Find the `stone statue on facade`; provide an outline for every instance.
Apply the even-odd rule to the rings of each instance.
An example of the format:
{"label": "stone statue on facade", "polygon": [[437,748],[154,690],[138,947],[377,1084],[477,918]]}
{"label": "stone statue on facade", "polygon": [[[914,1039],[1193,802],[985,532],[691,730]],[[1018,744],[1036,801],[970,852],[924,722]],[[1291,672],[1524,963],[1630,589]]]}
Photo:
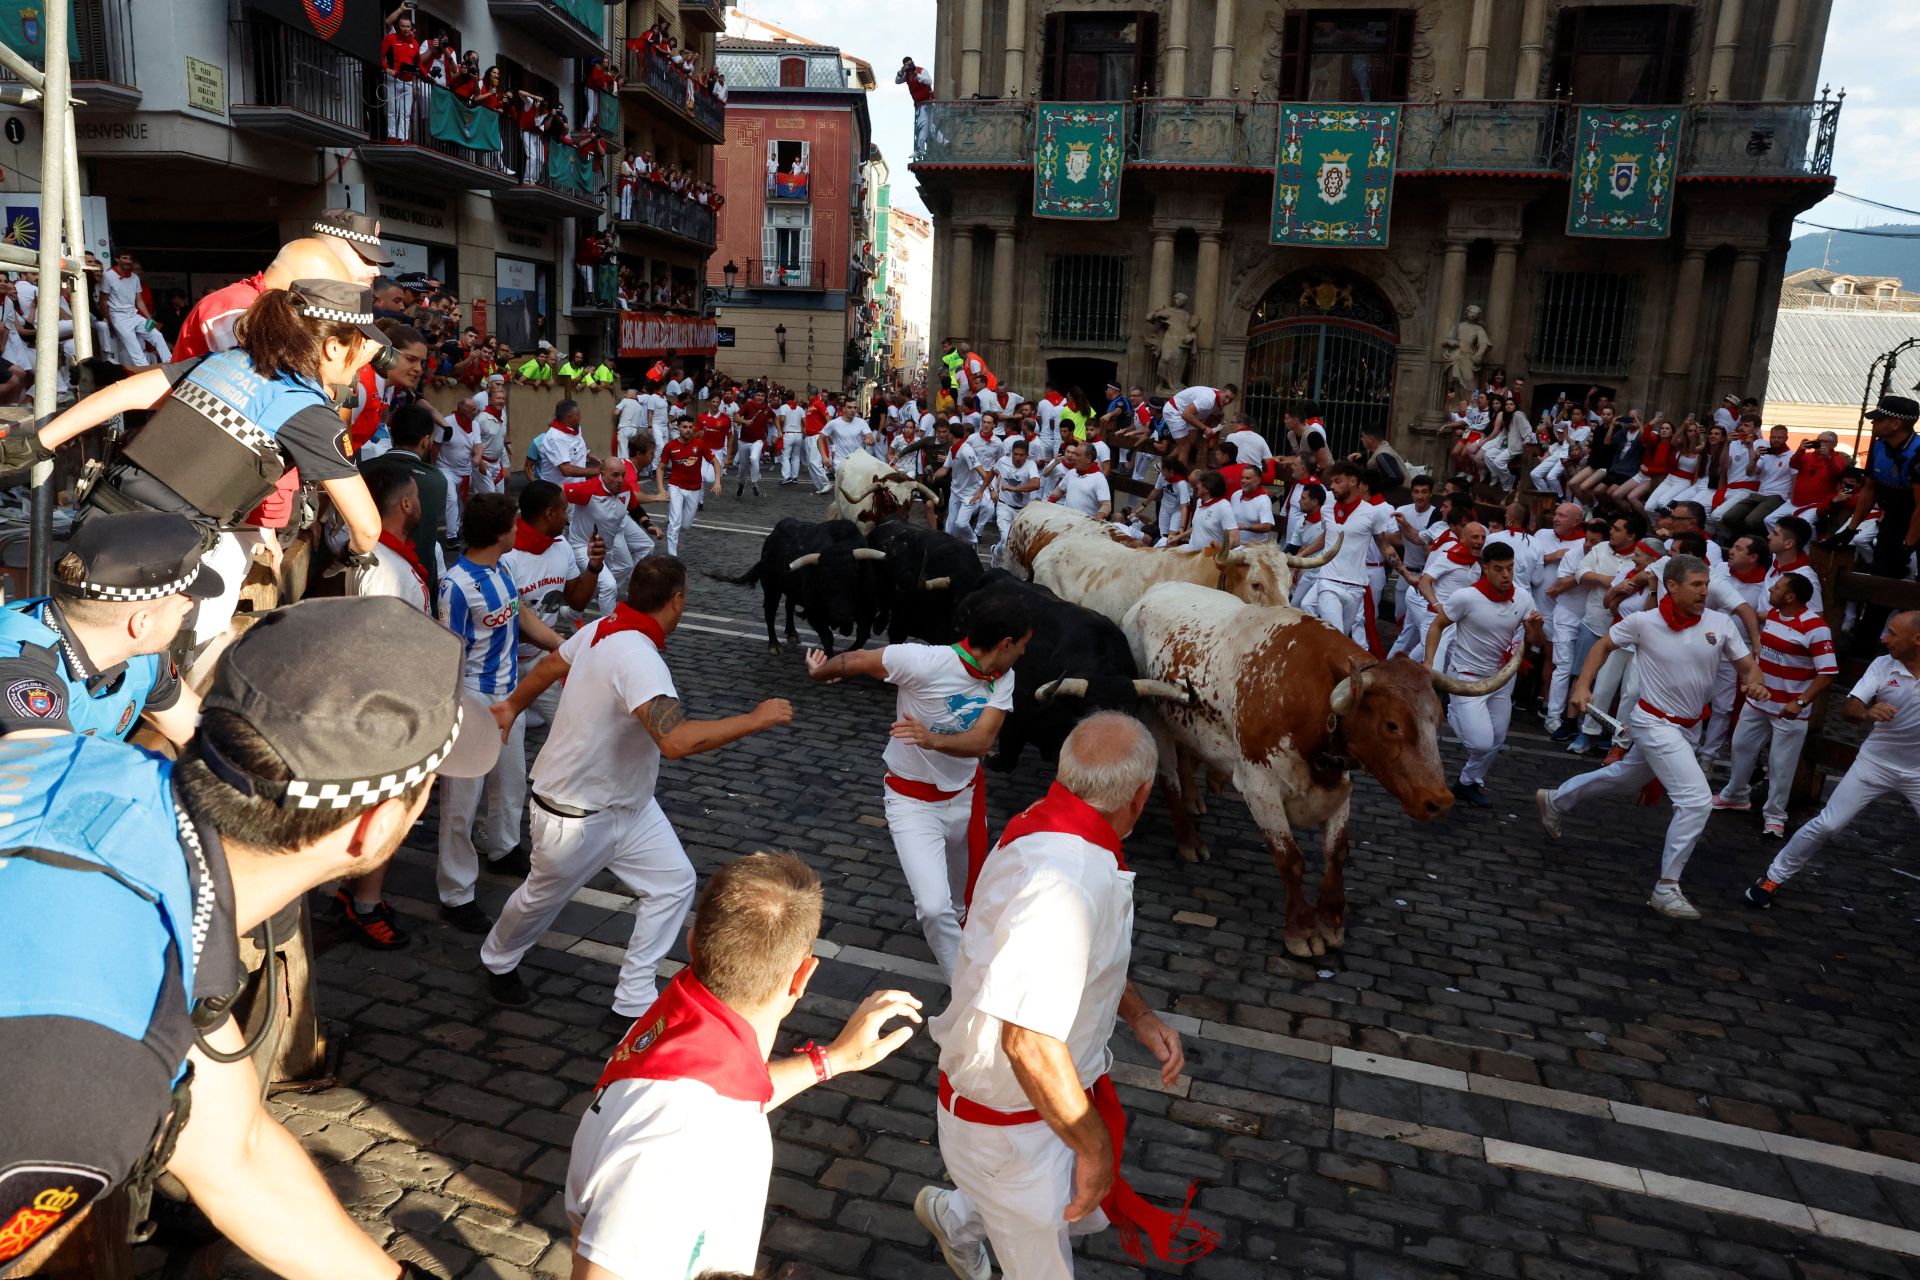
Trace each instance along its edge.
{"label": "stone statue on facade", "polygon": [[1175,292],[1171,304],[1157,309],[1147,316],[1151,330],[1145,339],[1145,347],[1156,359],[1155,373],[1158,393],[1173,393],[1185,388],[1190,357],[1197,339],[1196,317],[1186,308],[1190,299],[1186,293]]}
{"label": "stone statue on facade", "polygon": [[1481,323],[1483,312],[1478,305],[1468,304],[1463,316],[1440,345],[1440,354],[1446,363],[1447,375],[1452,388],[1468,390],[1478,386],[1478,371],[1491,348],[1491,339]]}

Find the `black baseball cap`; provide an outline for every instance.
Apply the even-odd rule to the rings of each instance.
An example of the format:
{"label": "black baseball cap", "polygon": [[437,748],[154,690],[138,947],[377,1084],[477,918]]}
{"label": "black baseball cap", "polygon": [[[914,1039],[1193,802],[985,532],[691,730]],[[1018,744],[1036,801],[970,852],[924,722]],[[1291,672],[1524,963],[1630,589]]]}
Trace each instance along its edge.
{"label": "black baseball cap", "polygon": [[342,207],[326,209],[310,226],[314,233],[334,236],[349,242],[364,261],[372,265],[383,267],[391,266],[394,260],[382,249],[379,222],[371,216]]}
{"label": "black baseball cap", "polygon": [[218,597],[226,587],[218,572],[201,564],[207,546],[200,527],[182,515],[159,512],[130,512],[118,514],[91,513],[75,531],[64,551],[79,557],[84,567],[82,581],[70,584],[56,579],[51,586],[58,595],[120,603],[157,600],[178,594],[197,600]]}
{"label": "black baseball cap", "polygon": [[295,281],[290,290],[296,310],[304,317],[353,324],[369,339],[382,346],[392,346],[387,334],[374,324],[375,315],[372,291],[353,284],[332,280],[310,279]]}
{"label": "black baseball cap", "polygon": [[1876,407],[1865,414],[1868,419],[1894,418],[1912,422],[1920,418],[1920,403],[1910,397],[1894,395],[1884,395],[1879,398]]}
{"label": "black baseball cap", "polygon": [[[196,747],[216,774],[245,794],[266,796],[287,810],[364,807],[404,794],[431,774],[477,778],[492,769],[502,737],[486,703],[462,687],[463,645],[429,615],[394,596],[310,600],[268,613],[231,646],[217,667],[202,707],[230,711],[245,720],[283,759],[293,780],[272,781],[249,774],[225,758],[203,730]],[[358,661],[362,655],[378,655],[377,661]]]}

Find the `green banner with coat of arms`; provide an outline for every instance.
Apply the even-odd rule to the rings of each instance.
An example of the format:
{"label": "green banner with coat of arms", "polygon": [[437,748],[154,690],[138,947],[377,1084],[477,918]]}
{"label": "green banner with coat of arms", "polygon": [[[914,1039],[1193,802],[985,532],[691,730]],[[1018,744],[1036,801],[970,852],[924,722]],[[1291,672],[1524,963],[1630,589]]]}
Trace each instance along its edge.
{"label": "green banner with coat of arms", "polygon": [[1580,107],[1566,235],[1609,238],[1664,238],[1669,235],[1683,114],[1679,107],[1645,109]]}
{"label": "green banner with coat of arms", "polygon": [[1036,103],[1033,216],[1083,220],[1111,220],[1119,218],[1123,135],[1126,103],[1051,103]]}
{"label": "green banner with coat of arms", "polygon": [[1356,104],[1283,104],[1280,109],[1274,198],[1270,238],[1271,243],[1333,247],[1383,248],[1387,245],[1400,116],[1398,105]]}

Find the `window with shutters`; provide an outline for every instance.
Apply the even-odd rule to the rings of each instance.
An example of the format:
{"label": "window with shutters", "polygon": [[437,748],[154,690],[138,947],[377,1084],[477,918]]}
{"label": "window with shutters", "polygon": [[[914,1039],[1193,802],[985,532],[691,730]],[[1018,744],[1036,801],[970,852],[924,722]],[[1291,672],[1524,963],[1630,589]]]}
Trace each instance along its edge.
{"label": "window with shutters", "polygon": [[780,59],[779,68],[779,83],[781,87],[805,87],[807,83],[807,60],[800,57],[789,57]]}
{"label": "window with shutters", "polygon": [[1562,10],[1558,17],[1550,94],[1583,103],[1631,105],[1672,104],[1683,102],[1693,16],[1687,7],[1670,3],[1610,6],[1580,6]]}
{"label": "window with shutters", "polygon": [[1128,313],[1128,261],[1125,256],[1078,254],[1056,256],[1049,259],[1045,341],[1075,346],[1124,347],[1127,342],[1125,324]]}
{"label": "window with shutters", "polygon": [[1640,289],[1637,276],[1600,272],[1544,272],[1537,279],[1537,298],[1528,362],[1533,372],[1576,373],[1586,375],[1624,374],[1631,360]]}
{"label": "window with shutters", "polygon": [[1121,101],[1154,94],[1158,34],[1157,15],[1146,11],[1083,14],[1057,13],[1048,15],[1043,35],[1041,99],[1059,101]]}
{"label": "window with shutters", "polygon": [[1380,9],[1372,10],[1294,10],[1285,14],[1279,97],[1284,101],[1350,102],[1405,101],[1411,74],[1414,15],[1410,10]]}
{"label": "window with shutters", "polygon": [[770,200],[791,200],[804,201],[809,198],[810,149],[807,141],[774,139],[766,143],[766,197]]}

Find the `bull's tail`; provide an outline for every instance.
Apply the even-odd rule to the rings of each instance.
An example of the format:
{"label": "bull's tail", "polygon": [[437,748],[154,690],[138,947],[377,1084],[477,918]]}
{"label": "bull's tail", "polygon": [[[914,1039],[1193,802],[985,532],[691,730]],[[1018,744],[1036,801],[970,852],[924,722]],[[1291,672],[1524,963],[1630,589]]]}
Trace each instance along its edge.
{"label": "bull's tail", "polygon": [[837,494],[834,500],[830,505],[825,518],[829,521],[852,518],[842,514]]}
{"label": "bull's tail", "polygon": [[762,574],[762,566],[758,562],[740,576],[730,576],[711,570],[707,571],[707,575],[710,579],[723,583],[734,585],[756,585],[760,582]]}

